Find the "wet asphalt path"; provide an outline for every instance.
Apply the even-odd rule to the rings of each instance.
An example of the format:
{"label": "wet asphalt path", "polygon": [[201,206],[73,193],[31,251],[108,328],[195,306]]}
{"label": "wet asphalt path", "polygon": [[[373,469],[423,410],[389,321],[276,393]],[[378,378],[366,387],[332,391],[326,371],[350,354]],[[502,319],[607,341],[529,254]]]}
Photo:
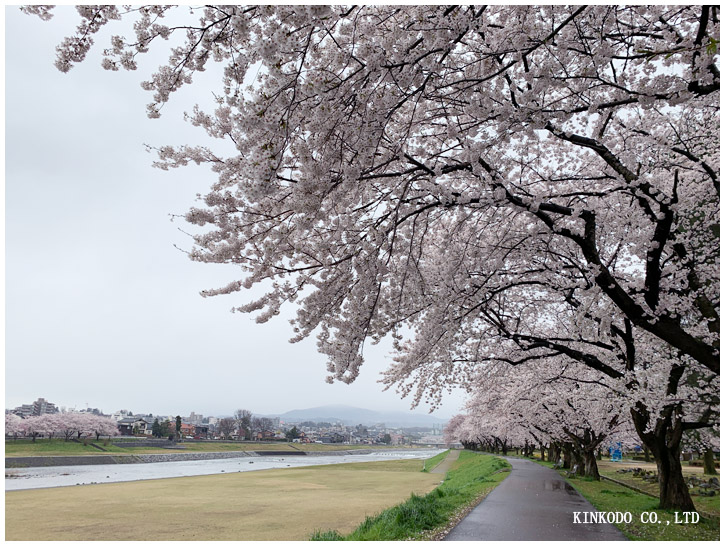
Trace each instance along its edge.
{"label": "wet asphalt path", "polygon": [[487,540],[537,540],[561,541],[566,540],[627,540],[612,524],[574,524],[574,512],[596,511],[594,507],[560,477],[556,471],[524,459],[506,458],[512,467],[511,474],[497,487],[467,516],[448,534],[444,540],[472,541]]}

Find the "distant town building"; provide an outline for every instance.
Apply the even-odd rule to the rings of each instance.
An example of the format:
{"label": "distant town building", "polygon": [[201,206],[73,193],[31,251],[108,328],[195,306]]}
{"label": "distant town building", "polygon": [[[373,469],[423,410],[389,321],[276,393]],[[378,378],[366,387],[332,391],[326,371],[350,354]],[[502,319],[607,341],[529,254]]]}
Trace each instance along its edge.
{"label": "distant town building", "polygon": [[37,398],[39,399],[30,404],[24,404],[12,410],[12,412],[24,418],[32,416],[39,416],[45,414],[51,414],[58,413],[59,411],[55,404],[49,402],[43,398]]}
{"label": "distant town building", "polygon": [[13,413],[23,418],[29,417],[33,415],[33,408],[31,404],[25,404],[15,408],[12,412]]}
{"label": "distant town building", "polygon": [[87,409],[82,409],[77,413],[89,413],[98,416],[107,416],[100,409],[96,408],[85,408]]}
{"label": "distant town building", "polygon": [[194,437],[200,439],[208,439],[210,433],[208,425],[195,425]]}
{"label": "distant town building", "polygon": [[150,416],[132,416],[123,418],[117,421],[117,426],[121,435],[141,435],[152,436],[152,428],[155,417],[148,415]]}
{"label": "distant town building", "polygon": [[121,420],[129,417],[133,417],[133,414],[129,411],[124,409],[115,412],[111,414],[111,417],[117,422]]}

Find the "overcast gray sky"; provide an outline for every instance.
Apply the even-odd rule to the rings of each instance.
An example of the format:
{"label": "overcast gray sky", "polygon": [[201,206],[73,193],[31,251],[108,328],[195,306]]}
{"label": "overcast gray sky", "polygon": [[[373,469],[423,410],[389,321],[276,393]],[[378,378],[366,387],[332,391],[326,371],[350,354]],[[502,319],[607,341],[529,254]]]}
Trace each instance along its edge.
{"label": "overcast gray sky", "polygon": [[[237,271],[227,266],[193,263],[173,245],[189,250],[192,242],[181,230],[191,229],[182,220],[170,221],[170,214],[183,214],[214,180],[214,173],[195,167],[166,172],[151,167],[152,157],[143,146],[197,142],[202,135],[182,120],[182,112],[210,100],[214,73],[172,99],[159,120],[148,120],[144,109],[151,96],[138,85],[163,58],[143,57],[136,73],[104,71],[100,66],[100,48],[107,47],[109,34],[124,33],[117,25],[98,35],[93,55],[66,75],[54,68],[55,46],[78,24],[76,10],[59,7],[50,23],[22,14],[17,7],[6,7],[6,408],[44,397],[59,405],[81,409],[87,404],[109,412],[124,408],[137,412],[221,415],[242,407],[261,414],[329,404],[344,404],[380,410],[407,410],[411,404],[392,391],[383,392],[377,381],[388,363],[386,346],[368,346],[360,378],[353,385],[325,384],[325,359],[315,351],[315,339],[289,345],[291,310],[267,324],[256,324],[251,316],[229,312],[240,296],[202,299],[199,290],[221,286],[237,278]],[[458,412],[464,397],[456,393],[448,397],[435,415],[446,418]]]}

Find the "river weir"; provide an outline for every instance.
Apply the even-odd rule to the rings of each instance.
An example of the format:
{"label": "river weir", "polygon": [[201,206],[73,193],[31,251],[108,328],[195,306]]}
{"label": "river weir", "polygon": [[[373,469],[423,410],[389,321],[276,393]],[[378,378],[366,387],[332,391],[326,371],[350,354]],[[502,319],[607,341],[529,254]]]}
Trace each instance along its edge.
{"label": "river weir", "polygon": [[230,473],[359,462],[369,462],[391,460],[427,459],[443,451],[442,449],[424,449],[422,450],[391,450],[367,452],[363,454],[346,451],[342,454],[334,452],[312,453],[302,456],[287,453],[283,454],[266,455],[241,451],[239,457],[213,458],[201,460],[168,460],[156,462],[137,461],[145,464],[103,464],[56,466],[37,466],[21,468],[6,468],[5,491],[94,484]]}

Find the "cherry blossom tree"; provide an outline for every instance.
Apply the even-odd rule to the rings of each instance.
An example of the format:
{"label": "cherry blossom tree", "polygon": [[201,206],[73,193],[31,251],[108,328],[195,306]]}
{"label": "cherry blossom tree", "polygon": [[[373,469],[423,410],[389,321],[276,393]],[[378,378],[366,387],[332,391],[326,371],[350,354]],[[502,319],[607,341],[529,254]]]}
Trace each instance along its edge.
{"label": "cherry blossom tree", "polygon": [[116,422],[111,418],[84,412],[66,412],[68,413],[57,414],[47,417],[52,417],[53,428],[55,432],[62,434],[65,440],[68,441],[74,437],[78,439],[86,438],[95,435],[97,440],[102,436],[113,436],[119,434]]}
{"label": "cherry blossom tree", "polygon": [[[488,365],[470,382],[476,386],[474,396],[468,406],[470,419],[464,440],[470,441],[472,437],[485,444],[487,436],[497,436],[491,430],[511,431],[523,428],[542,446],[544,437],[565,451],[565,462],[574,455],[583,474],[596,477],[597,473],[594,452],[608,436],[629,444],[636,435],[653,454],[658,466],[661,506],[694,508],[683,476],[679,458],[684,432],[697,432],[702,445],[711,448],[718,445],[719,419],[719,377],[706,377],[709,384],[703,385],[703,376],[685,365],[680,358],[667,358],[667,350],[634,357],[636,346],[630,348],[637,366],[612,377],[585,367],[572,359],[559,360],[558,368],[552,365],[555,360],[533,366],[534,359],[512,366]],[[610,363],[616,366],[616,358],[610,358]],[[558,454],[549,458],[557,461]]]}
{"label": "cherry blossom tree", "polygon": [[[297,306],[293,342],[316,333],[320,352],[328,357],[329,381],[354,382],[362,365],[364,345],[392,335],[398,359],[382,379],[386,385],[434,406],[451,385],[475,386],[476,369],[495,363],[540,363],[563,357],[625,384],[625,390],[642,395],[631,408],[636,430],[659,460],[662,507],[687,509],[692,502],[683,486],[677,453],[682,432],[712,425],[718,405],[710,394],[698,412],[677,401],[681,391],[714,383],[719,375],[719,7],[702,6],[206,6],[185,24],[164,24],[173,7],[149,6],[125,11],[113,6],[82,6],[78,31],[58,48],[57,67],[65,72],[87,55],[94,34],[112,19],[134,18],[135,39],[113,36],[103,64],[107,70],[135,69],[140,55],[174,35],[185,34],[185,43],[171,48],[169,62],[142,85],[154,94],[148,115],[156,118],[171,95],[213,60],[225,64],[217,108],[211,113],[195,107],[188,118],[210,136],[229,141],[237,151],[229,156],[204,146],[158,147],[158,166],[169,170],[192,162],[208,164],[219,179],[185,219],[209,230],[194,237],[193,260],[239,265],[242,277],[203,295],[232,294],[259,284],[267,289],[266,296],[235,308],[269,321],[285,303]],[[47,8],[31,7],[25,9],[47,19]]]}
{"label": "cherry blossom tree", "polygon": [[446,424],[443,430],[444,443],[449,444],[453,444],[459,442],[462,436],[460,429],[463,425],[466,419],[466,415],[462,414],[455,414]]}
{"label": "cherry blossom tree", "polygon": [[15,414],[11,413],[5,413],[5,435],[14,437],[16,439],[22,432],[22,423],[23,419],[19,416]]}
{"label": "cherry blossom tree", "polygon": [[38,417],[39,426],[45,436],[50,440],[57,434],[60,434],[63,428],[63,414],[52,413],[54,414],[44,414]]}
{"label": "cherry blossom tree", "polygon": [[6,414],[6,434],[11,434],[15,437],[22,435],[31,437],[34,442],[38,436],[42,435],[50,439],[55,435],[60,433],[62,429],[62,423],[63,417],[59,414],[46,414],[24,418],[18,416],[13,414]]}
{"label": "cherry blossom tree", "polygon": [[459,442],[467,449],[472,449],[483,448],[485,441],[479,428],[473,421],[470,415],[466,414],[458,414],[451,419],[447,424],[444,430],[444,438],[447,443],[452,443]]}
{"label": "cherry blossom tree", "polygon": [[76,430],[76,439],[87,438],[93,434],[93,428],[95,419],[93,415],[85,412],[69,413],[70,418],[74,421]]}
{"label": "cherry blossom tree", "polygon": [[528,428],[515,420],[511,415],[502,411],[501,397],[495,396],[484,401],[479,398],[467,404],[468,413],[455,416],[448,424],[445,430],[447,441],[451,443],[457,441],[461,442],[466,449],[480,450],[507,455],[508,450],[521,448],[524,455],[528,455],[533,447],[535,438],[530,433]]}
{"label": "cherry blossom tree", "polygon": [[20,428],[20,432],[23,436],[31,438],[32,442],[36,441],[37,437],[47,432],[47,422],[40,416],[31,416],[23,419],[19,426]]}
{"label": "cherry blossom tree", "polygon": [[111,417],[107,417],[95,415],[92,415],[92,419],[88,427],[96,437],[96,440],[100,440],[100,436],[116,436],[120,434],[116,423]]}
{"label": "cherry blossom tree", "polygon": [[74,412],[67,412],[62,414],[58,424],[58,433],[62,435],[65,441],[70,441],[76,435],[80,436],[80,427],[81,423],[78,417],[81,414]]}
{"label": "cherry blossom tree", "polygon": [[695,510],[690,498],[687,484],[683,481],[680,459],[681,446],[686,433],[697,432],[710,448],[718,445],[719,425],[719,377],[683,359],[661,344],[643,345],[641,358],[649,364],[634,373],[636,378],[630,385],[629,395],[630,411],[637,434],[654,456],[658,469],[660,488],[660,505],[672,508]]}
{"label": "cherry blossom tree", "polygon": [[[505,430],[525,430],[541,448],[543,460],[545,446],[563,446],[568,451],[572,451],[581,474],[595,479],[599,478],[596,460],[596,453],[607,438],[616,437],[621,440],[627,437],[636,437],[627,405],[618,390],[620,385],[600,373],[565,358],[549,362],[545,365],[528,363],[516,368],[509,366],[493,373],[489,372],[490,378],[478,381],[478,391],[468,405],[469,413],[483,420],[490,421],[504,420],[507,424]],[[550,460],[558,460],[558,454],[550,455]]]}
{"label": "cherry blossom tree", "polygon": [[[449,238],[468,249],[458,262],[473,266],[495,248],[504,269],[509,246],[522,236],[527,249],[549,243],[548,261],[581,269],[589,284],[569,289],[609,299],[628,319],[714,371],[719,371],[717,267],[718,154],[719,24],[718,7],[536,6],[462,7],[362,7],[296,6],[208,7],[198,12],[198,24],[166,26],[161,23],[170,6],[140,7],[124,14],[115,6],[82,6],[79,30],[59,47],[57,66],[65,71],[86,56],[94,33],[110,20],[136,15],[136,42],[115,36],[103,62],[106,69],[136,69],[136,56],[175,32],[186,31],[187,41],[144,86],[155,93],[149,112],[156,116],[164,102],[211,59],[226,63],[223,98],[215,113],[193,112],[192,122],[236,144],[239,154],[226,160],[201,147],[161,148],[161,167],[175,167],[192,161],[212,164],[220,180],[188,219],[215,229],[199,238],[192,259],[239,263],[248,277],[212,293],[232,292],[267,279],[279,279],[265,298],[242,309],[264,309],[260,321],[275,315],[284,301],[302,299],[296,330],[303,337],[319,326],[321,349],[329,355],[334,378],[351,381],[357,375],[364,338],[378,339],[403,322],[424,322],[419,296],[427,282],[449,274],[435,259],[437,247]],[[470,280],[456,291],[484,290],[474,267],[459,268]],[[558,286],[529,258],[530,283]],[[261,63],[263,73],[251,89],[243,91],[244,77],[254,63]],[[47,18],[47,8],[25,8]],[[557,246],[568,255],[557,261]],[[426,238],[434,228],[443,234]]]}
{"label": "cherry blossom tree", "polygon": [[484,450],[507,455],[509,449],[515,446],[524,446],[524,454],[529,454],[529,442],[533,446],[532,437],[529,433],[529,427],[522,425],[521,421],[505,409],[507,394],[504,389],[493,388],[491,384],[487,387],[481,385],[475,397],[467,404],[468,418],[463,429],[466,442],[477,444]]}

